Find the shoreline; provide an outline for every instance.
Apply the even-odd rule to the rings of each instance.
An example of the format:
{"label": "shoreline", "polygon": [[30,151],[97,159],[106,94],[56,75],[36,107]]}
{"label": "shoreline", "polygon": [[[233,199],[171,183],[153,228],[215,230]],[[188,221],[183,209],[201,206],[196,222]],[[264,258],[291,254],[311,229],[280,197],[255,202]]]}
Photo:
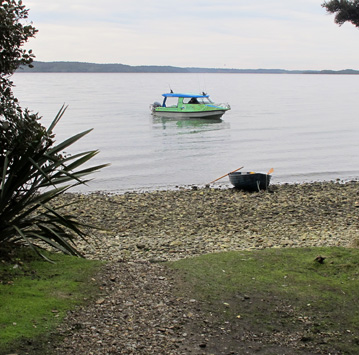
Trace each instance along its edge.
{"label": "shoreline", "polygon": [[[153,192],[176,191],[190,190],[197,189],[197,190],[211,188],[209,189],[221,190],[234,189],[233,185],[229,182],[221,182],[209,185],[207,184],[173,185],[152,187],[140,187],[127,189],[109,190],[99,190],[77,191],[70,191],[66,194],[85,195],[89,195],[96,194],[113,196],[111,195],[138,194],[149,193]],[[295,185],[328,184],[336,184],[359,183],[359,178],[335,178],[337,179],[323,180],[297,181],[284,182],[280,182],[270,183],[269,190],[273,187],[279,187],[285,185]]]}
{"label": "shoreline", "polygon": [[83,223],[97,226],[106,230],[89,230],[88,235],[94,237],[95,243],[78,242],[77,246],[88,258],[129,261],[157,261],[176,260],[186,257],[221,251],[262,249],[271,247],[352,246],[359,244],[359,221],[357,217],[359,205],[359,181],[344,182],[331,181],[295,184],[270,185],[269,190],[256,193],[250,193],[236,190],[232,188],[180,188],[176,190],[160,190],[148,192],[127,192],[123,194],[100,192],[86,194],[78,193],[68,193],[60,197],[58,203],[77,202],[68,207],[66,212],[75,215]]}
{"label": "shoreline", "polygon": [[[136,193],[138,194],[155,192],[172,191],[177,191],[197,189],[204,189],[208,188],[208,184],[197,184],[193,184],[183,185],[175,184],[177,185],[171,185],[152,187],[140,187],[125,189],[117,189],[101,190],[99,189],[79,191],[70,191],[69,194],[80,194],[87,195],[96,194],[117,195],[121,195],[131,193]],[[349,178],[339,178],[324,180],[296,181],[292,181],[270,183],[269,191],[272,186],[292,185],[317,184],[328,183],[337,183],[341,184],[352,183],[359,183],[359,178],[355,177]],[[225,189],[234,189],[233,185],[228,181],[225,180],[211,184],[209,188],[222,190]]]}

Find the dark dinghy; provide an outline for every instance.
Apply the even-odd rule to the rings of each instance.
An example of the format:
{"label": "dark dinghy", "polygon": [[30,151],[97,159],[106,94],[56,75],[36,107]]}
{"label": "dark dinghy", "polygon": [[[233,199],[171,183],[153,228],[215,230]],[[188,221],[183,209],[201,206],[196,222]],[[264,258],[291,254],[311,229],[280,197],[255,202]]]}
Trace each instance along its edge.
{"label": "dark dinghy", "polygon": [[246,172],[233,172],[228,174],[230,182],[235,188],[248,191],[255,191],[266,190],[270,184],[271,175],[267,174],[260,173]]}

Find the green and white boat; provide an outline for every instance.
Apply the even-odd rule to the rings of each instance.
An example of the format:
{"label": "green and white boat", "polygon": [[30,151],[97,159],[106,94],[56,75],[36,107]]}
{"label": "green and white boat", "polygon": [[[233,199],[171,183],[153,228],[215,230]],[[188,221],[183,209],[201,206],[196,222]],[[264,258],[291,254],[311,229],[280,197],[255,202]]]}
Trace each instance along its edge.
{"label": "green and white boat", "polygon": [[161,94],[164,98],[162,104],[158,102],[153,103],[150,107],[152,114],[159,117],[184,119],[185,118],[206,118],[219,119],[226,111],[230,110],[230,105],[226,103],[217,104],[211,101],[208,94],[204,93],[201,94],[177,93],[169,93]]}

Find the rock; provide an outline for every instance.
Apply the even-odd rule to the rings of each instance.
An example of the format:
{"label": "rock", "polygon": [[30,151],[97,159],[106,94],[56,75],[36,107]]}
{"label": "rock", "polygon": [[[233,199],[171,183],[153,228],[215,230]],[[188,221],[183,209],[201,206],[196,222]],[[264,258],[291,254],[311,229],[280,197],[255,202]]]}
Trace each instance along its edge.
{"label": "rock", "polygon": [[325,259],[327,258],[324,257],[319,255],[319,257],[318,255],[315,259],[315,261],[321,264],[323,264]]}

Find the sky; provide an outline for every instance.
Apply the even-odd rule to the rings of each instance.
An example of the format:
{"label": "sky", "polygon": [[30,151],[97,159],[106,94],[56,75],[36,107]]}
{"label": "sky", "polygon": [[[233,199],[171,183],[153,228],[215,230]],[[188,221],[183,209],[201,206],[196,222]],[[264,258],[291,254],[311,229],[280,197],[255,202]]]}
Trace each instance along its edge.
{"label": "sky", "polygon": [[100,63],[118,63],[132,65],[166,65],[184,67],[254,69],[321,70],[359,69],[359,30],[354,25],[347,23],[340,27],[334,23],[334,15],[327,14],[325,9],[321,7],[323,0],[180,0],[63,0],[59,1],[39,0],[23,0],[29,10],[29,19],[39,31],[35,38],[31,39],[25,48],[32,48],[38,61],[70,61]]}

